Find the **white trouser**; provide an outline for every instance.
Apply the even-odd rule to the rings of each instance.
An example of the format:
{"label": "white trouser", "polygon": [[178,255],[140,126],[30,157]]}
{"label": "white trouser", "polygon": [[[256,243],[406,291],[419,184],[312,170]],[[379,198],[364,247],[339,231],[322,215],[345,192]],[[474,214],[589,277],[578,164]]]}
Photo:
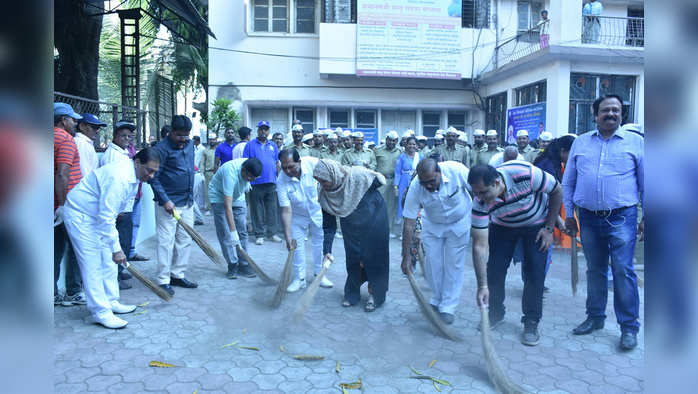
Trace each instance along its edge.
{"label": "white trouser", "polygon": [[93,317],[99,318],[111,313],[111,302],[119,299],[119,289],[117,277],[117,264],[113,263],[111,251],[105,242],[98,236],[94,235],[98,233],[96,221],[91,217],[64,206],[63,215],[65,226],[71,241],[80,269],[87,306]]}
{"label": "white trouser", "polygon": [[[166,212],[162,206],[158,205],[155,208],[157,240],[157,280],[158,284],[169,284],[171,276],[177,278],[183,279],[190,253],[190,246],[192,239],[181,226],[177,226],[177,220],[170,214]],[[191,207],[176,207],[184,222],[193,227],[193,206]]]}
{"label": "white trouser", "polygon": [[425,261],[426,277],[430,284],[432,291],[430,303],[438,307],[440,312],[453,314],[458,304],[463,285],[466,254],[466,248],[469,238],[469,230],[460,236],[456,236],[452,231],[447,231],[442,237],[437,237],[430,233],[422,231],[422,240],[425,251]]}
{"label": "white trouser", "polygon": [[322,226],[315,224],[308,216],[292,215],[291,234],[292,238],[296,240],[297,244],[297,248],[294,255],[294,264],[295,278],[306,278],[305,247],[305,239],[310,229],[311,243],[311,252],[314,262],[315,274],[318,274],[322,268],[323,234]]}
{"label": "white trouser", "polygon": [[203,174],[199,172],[195,173],[194,181],[193,194],[194,204],[198,209],[206,210],[207,208],[204,191],[205,187],[206,187],[205,178]]}

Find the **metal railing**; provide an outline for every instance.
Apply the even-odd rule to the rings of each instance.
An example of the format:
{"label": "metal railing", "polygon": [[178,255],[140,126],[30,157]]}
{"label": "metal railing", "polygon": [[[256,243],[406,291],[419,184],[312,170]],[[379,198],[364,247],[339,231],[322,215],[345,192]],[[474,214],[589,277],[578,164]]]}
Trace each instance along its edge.
{"label": "metal railing", "polygon": [[549,35],[545,34],[541,35],[541,31],[545,32],[549,29],[548,26],[549,22],[543,23],[525,31],[518,32],[516,36],[508,39],[504,41],[495,48],[493,65],[494,69],[501,67],[504,65],[536,52],[547,47]]}
{"label": "metal railing", "polygon": [[95,149],[105,149],[112,137],[114,124],[123,119],[127,119],[136,123],[136,129],[134,143],[138,146],[142,146],[147,137],[147,128],[146,123],[148,112],[134,107],[123,106],[119,104],[104,102],[58,92],[54,92],[54,102],[64,102],[70,104],[77,113],[90,113],[96,116],[107,125],[98,135],[95,141]]}
{"label": "metal railing", "polygon": [[582,25],[581,40],[583,44],[590,44],[614,46],[640,47],[644,47],[644,18],[636,17],[620,17],[598,16],[592,16],[582,15]]}

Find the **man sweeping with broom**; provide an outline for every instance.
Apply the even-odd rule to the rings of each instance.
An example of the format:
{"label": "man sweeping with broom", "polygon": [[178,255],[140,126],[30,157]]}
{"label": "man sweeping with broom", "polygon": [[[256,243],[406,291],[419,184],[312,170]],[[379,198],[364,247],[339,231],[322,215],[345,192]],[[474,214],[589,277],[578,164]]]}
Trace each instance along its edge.
{"label": "man sweeping with broom", "polygon": [[239,258],[236,249],[241,243],[238,229],[245,230],[246,211],[244,194],[251,189],[250,183],[262,174],[262,162],[256,158],[245,159],[241,158],[228,161],[221,166],[210,181],[208,193],[212,208],[217,237],[228,265],[227,278],[234,279],[239,275],[251,278],[256,276],[246,261]]}
{"label": "man sweeping with broom", "polygon": [[96,322],[107,328],[121,328],[127,325],[126,321],[114,315],[133,312],[137,307],[133,305],[124,305],[119,302],[119,288],[117,280],[117,264],[126,263],[126,252],[121,249],[116,223],[117,216],[135,196],[138,190],[139,181],[146,182],[153,178],[160,165],[160,159],[153,149],[146,148],[135,155],[134,160],[122,160],[111,163],[96,169],[80,182],[68,195],[63,210],[63,219],[79,264],[88,308]]}

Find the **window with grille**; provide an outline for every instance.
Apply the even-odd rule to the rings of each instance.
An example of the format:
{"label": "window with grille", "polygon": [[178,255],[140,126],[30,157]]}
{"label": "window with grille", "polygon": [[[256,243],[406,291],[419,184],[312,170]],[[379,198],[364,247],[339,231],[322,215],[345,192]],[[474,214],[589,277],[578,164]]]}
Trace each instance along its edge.
{"label": "window with grille", "polygon": [[458,130],[465,131],[465,112],[453,111],[448,111],[448,118],[447,120],[448,126],[452,126]]}
{"label": "window with grille", "polygon": [[440,127],[440,118],[441,112],[431,111],[422,111],[422,135],[429,137],[434,137],[435,133]]}
{"label": "window with grille", "polygon": [[546,94],[547,84],[546,79],[532,84],[520,87],[515,89],[515,102],[517,106],[527,105],[546,101]]}
{"label": "window with grille", "polygon": [[489,28],[490,12],[490,0],[462,0],[461,4],[462,6],[461,11],[462,27],[467,28]]}
{"label": "window with grille", "polygon": [[300,121],[305,132],[314,132],[315,128],[315,112],[313,108],[294,108],[294,118]]}
{"label": "window with grille", "polygon": [[611,94],[619,95],[623,99],[622,114],[622,124],[634,122],[634,101],[636,77],[624,75],[600,75],[576,73],[572,73],[570,83],[569,121],[568,125],[570,133],[581,134],[596,129],[592,106],[595,99],[604,95]]}
{"label": "window with grille", "polygon": [[349,110],[329,110],[329,127],[333,129],[339,127],[344,128],[349,128]]}
{"label": "window with grille", "polygon": [[490,96],[485,99],[486,110],[485,119],[485,123],[486,129],[495,129],[498,133],[500,143],[503,143],[505,137],[507,104],[507,92],[502,92],[502,93]]}
{"label": "window with grille", "polygon": [[356,123],[356,128],[376,128],[376,110],[356,110],[355,113],[356,120],[355,125]]}

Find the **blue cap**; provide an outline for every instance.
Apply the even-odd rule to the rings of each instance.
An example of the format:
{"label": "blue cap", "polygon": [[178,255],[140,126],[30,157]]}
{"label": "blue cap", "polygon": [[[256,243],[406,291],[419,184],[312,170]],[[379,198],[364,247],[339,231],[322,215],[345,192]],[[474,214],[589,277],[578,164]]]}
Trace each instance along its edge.
{"label": "blue cap", "polygon": [[58,102],[54,104],[54,116],[59,116],[64,115],[69,116],[74,119],[78,120],[82,119],[82,116],[78,114],[73,110],[72,106],[66,103]]}
{"label": "blue cap", "polygon": [[270,125],[268,121],[264,120],[262,120],[257,124],[257,128],[265,127],[270,128]]}
{"label": "blue cap", "polygon": [[82,118],[81,123],[85,123],[101,127],[103,127],[107,126],[107,124],[99,120],[95,115],[88,113],[85,113],[81,114]]}

